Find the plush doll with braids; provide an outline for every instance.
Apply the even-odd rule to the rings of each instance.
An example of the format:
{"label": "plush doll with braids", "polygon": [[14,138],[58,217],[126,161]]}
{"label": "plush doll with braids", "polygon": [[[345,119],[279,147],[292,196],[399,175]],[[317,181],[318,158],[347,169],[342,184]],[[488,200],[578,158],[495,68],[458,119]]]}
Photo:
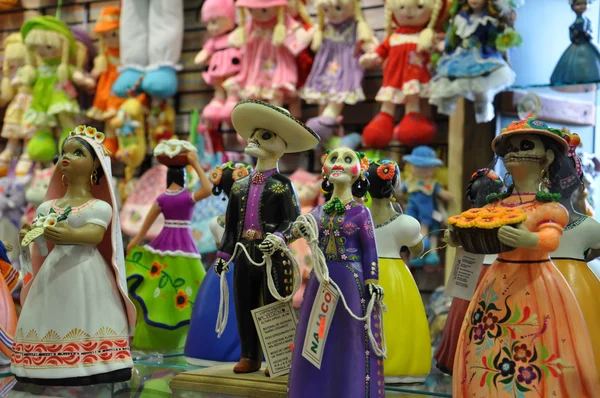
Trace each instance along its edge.
{"label": "plush doll with braids", "polygon": [[[312,37],[314,33],[314,23],[307,9],[307,0],[288,0],[288,12],[302,27],[305,32],[306,32]],[[302,90],[311,71],[314,60],[314,53],[309,46],[307,47],[296,56],[298,71],[298,76],[297,89]],[[301,117],[301,111],[302,103],[300,97],[295,97],[290,102],[290,112],[294,117],[299,118]]]}
{"label": "plush doll with braids", "polygon": [[[4,176],[7,174],[12,158],[18,156],[21,150],[21,139],[26,143],[28,140],[23,124],[23,115],[29,106],[32,92],[31,86],[22,82],[18,74],[25,62],[28,50],[23,41],[20,33],[13,33],[6,38],[3,43],[4,50],[3,71],[0,96],[2,101],[10,101],[4,119],[1,136],[8,140],[6,147],[0,155],[0,176]],[[28,171],[30,164],[28,160],[25,153],[17,165],[17,172],[24,171]],[[18,87],[16,94],[14,87]]]}
{"label": "plush doll with braids", "polygon": [[[395,139],[410,145],[429,143],[435,137],[436,129],[434,123],[421,113],[421,98],[426,97],[430,78],[429,66],[435,26],[443,13],[445,0],[386,0],[385,11],[387,38],[376,50],[361,57],[361,66],[372,67],[385,61],[382,86],[375,99],[382,104],[380,112],[366,127],[363,132],[364,146],[382,148],[389,144],[394,134]],[[394,115],[398,104],[405,104],[406,111],[400,124],[394,130]]]}
{"label": "plush doll with braids", "polygon": [[313,67],[304,87],[301,92],[301,96],[306,102],[320,105],[320,116],[307,120],[307,125],[321,136],[323,142],[327,141],[339,128],[339,119],[346,104],[352,105],[364,101],[365,97],[362,87],[364,70],[359,63],[360,53],[372,50],[375,44],[373,34],[366,22],[360,6],[360,0],[315,0],[314,4],[318,12],[318,27],[312,42],[312,50],[316,52]]}

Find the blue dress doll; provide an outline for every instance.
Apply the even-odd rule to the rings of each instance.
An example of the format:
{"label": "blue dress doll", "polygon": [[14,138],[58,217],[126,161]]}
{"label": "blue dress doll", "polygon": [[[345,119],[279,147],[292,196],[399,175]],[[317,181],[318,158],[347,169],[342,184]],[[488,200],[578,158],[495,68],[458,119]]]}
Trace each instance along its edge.
{"label": "blue dress doll", "polygon": [[502,56],[509,48],[520,44],[521,38],[515,30],[509,27],[513,23],[514,15],[510,0],[485,0],[473,8],[465,0],[456,2],[451,12],[451,22],[446,36],[445,53],[439,60],[437,72],[430,82],[430,103],[437,106],[439,112],[448,115],[454,112],[459,96],[474,101],[476,121],[482,123],[491,121],[495,115],[492,103],[496,94],[514,83],[516,75]]}
{"label": "blue dress doll", "polygon": [[[215,330],[219,308],[220,288],[220,278],[212,267],[208,270],[200,288],[194,306],[184,353],[186,360],[189,364],[200,366],[208,366],[221,362],[238,362],[240,357],[240,345],[235,314],[235,307],[234,300],[229,301],[229,320],[226,328],[219,339]],[[214,196],[224,195],[228,197],[232,186],[235,181],[248,175],[251,171],[251,167],[242,163],[228,162],[209,171],[209,179],[213,185],[213,192]],[[225,215],[221,215],[214,218],[209,226],[218,248],[225,228]],[[233,292],[233,271],[234,265],[230,263],[230,272],[226,273],[229,292]]]}
{"label": "blue dress doll", "polygon": [[418,220],[421,225],[424,245],[424,250],[427,254],[423,258],[419,257],[410,261],[411,266],[416,267],[439,265],[440,260],[437,251],[437,233],[431,233],[439,228],[439,219],[435,220],[434,213],[438,208],[437,204],[439,199],[446,201],[452,200],[452,194],[441,186],[434,178],[435,170],[443,164],[442,160],[438,159],[434,150],[426,146],[420,146],[413,149],[412,153],[403,157],[404,161],[412,166],[412,174],[402,185],[402,193],[407,196],[408,202],[405,210],[406,214]]}
{"label": "blue dress doll", "polygon": [[592,41],[591,21],[582,15],[587,9],[587,5],[592,0],[569,0],[572,9],[576,14],[576,19],[569,29],[571,44],[563,54],[553,72],[551,79],[551,84],[556,84],[591,83],[600,81],[600,53],[598,48]]}

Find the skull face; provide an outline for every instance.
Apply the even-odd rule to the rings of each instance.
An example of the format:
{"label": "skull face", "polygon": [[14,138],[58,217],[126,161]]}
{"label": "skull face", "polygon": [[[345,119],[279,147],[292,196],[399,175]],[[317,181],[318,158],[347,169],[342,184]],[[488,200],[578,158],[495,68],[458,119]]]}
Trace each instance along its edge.
{"label": "skull face", "polygon": [[504,155],[504,164],[507,170],[516,178],[521,175],[523,179],[526,175],[540,175],[543,169],[547,167],[554,159],[554,151],[546,149],[544,144],[540,137],[535,135],[516,135],[507,139],[506,146],[506,152]]}
{"label": "skull face", "polygon": [[284,154],[286,147],[286,142],[276,134],[266,129],[256,129],[248,141],[248,144],[245,150],[245,153],[259,159],[265,159],[274,158],[279,159]]}
{"label": "skull face", "polygon": [[351,184],[355,182],[361,173],[360,162],[356,154],[352,149],[346,148],[338,148],[329,154],[323,167],[323,174],[328,177],[330,182],[334,184],[338,182],[342,183]]}

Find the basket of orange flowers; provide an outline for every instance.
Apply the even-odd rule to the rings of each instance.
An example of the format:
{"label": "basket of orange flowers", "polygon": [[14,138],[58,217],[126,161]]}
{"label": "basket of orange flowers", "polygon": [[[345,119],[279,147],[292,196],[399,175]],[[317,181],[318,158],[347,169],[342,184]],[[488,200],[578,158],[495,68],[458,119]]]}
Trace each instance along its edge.
{"label": "basket of orange flowers", "polygon": [[465,251],[476,254],[497,254],[514,250],[516,248],[503,244],[498,238],[498,230],[504,226],[516,226],[527,219],[526,213],[522,209],[516,208],[494,207],[488,208],[474,208],[452,217],[448,218],[448,224],[453,227],[454,234]]}

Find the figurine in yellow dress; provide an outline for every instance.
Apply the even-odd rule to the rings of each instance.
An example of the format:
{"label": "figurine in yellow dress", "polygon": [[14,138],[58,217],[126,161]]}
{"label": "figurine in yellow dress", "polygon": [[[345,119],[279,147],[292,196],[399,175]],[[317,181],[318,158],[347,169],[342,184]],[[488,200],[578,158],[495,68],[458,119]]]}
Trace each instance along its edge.
{"label": "figurine in yellow dress", "polygon": [[[561,195],[545,191],[549,186],[558,187],[560,183],[558,173],[564,167],[572,167],[566,155],[568,145],[562,132],[536,120],[525,120],[509,125],[492,143],[493,151],[501,157],[513,181],[505,194],[496,195],[497,200],[486,207],[489,211],[488,222],[499,227],[496,234],[490,234],[486,246],[501,244],[513,247],[512,251],[500,253],[478,286],[468,310],[460,333],[454,365],[453,384],[453,397],[596,397],[600,391],[600,382],[596,371],[590,335],[576,297],[548,255],[558,248],[563,230],[569,219],[566,209],[558,201]],[[524,213],[522,222],[514,224],[508,209],[521,209]],[[448,231],[446,237],[449,244],[458,245],[455,233]],[[480,238],[484,232],[473,229],[473,235]]]}
{"label": "figurine in yellow dress", "polygon": [[368,179],[370,183],[369,190],[372,201],[370,208],[376,228],[375,233],[380,270],[380,282],[385,292],[385,302],[388,310],[385,315],[383,328],[386,338],[387,358],[384,362],[385,383],[412,383],[424,381],[431,369],[431,345],[428,321],[420,293],[411,273],[400,256],[401,249],[407,248],[412,254],[419,256],[423,250],[421,226],[416,219],[397,210],[394,205],[394,194],[400,183],[400,169],[394,161],[387,159],[370,159]]}

